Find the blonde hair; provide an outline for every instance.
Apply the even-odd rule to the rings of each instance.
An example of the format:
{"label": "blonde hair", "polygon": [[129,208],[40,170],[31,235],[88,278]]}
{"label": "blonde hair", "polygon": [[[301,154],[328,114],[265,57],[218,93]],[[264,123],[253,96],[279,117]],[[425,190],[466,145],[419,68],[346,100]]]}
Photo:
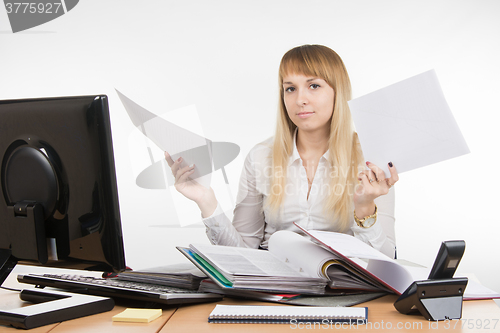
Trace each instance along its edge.
{"label": "blonde hair", "polygon": [[274,191],[274,189],[284,189],[286,184],[286,173],[289,158],[293,151],[293,138],[296,126],[288,116],[284,102],[283,78],[289,74],[298,74],[320,78],[326,81],[334,90],[334,108],[330,126],[329,151],[329,162],[331,169],[338,172],[331,172],[329,196],[325,203],[324,212],[332,216],[332,222],[337,221],[337,230],[344,231],[349,228],[353,212],[352,200],[355,186],[357,182],[357,168],[363,160],[356,133],[355,133],[350,112],[347,101],[351,99],[351,86],[347,71],[341,59],[336,52],[326,46],[318,45],[304,45],[289,50],[282,58],[279,70],[279,77],[280,99],[276,131],[272,151],[272,163],[271,190],[265,204],[274,212],[279,211],[285,195],[285,190]]}

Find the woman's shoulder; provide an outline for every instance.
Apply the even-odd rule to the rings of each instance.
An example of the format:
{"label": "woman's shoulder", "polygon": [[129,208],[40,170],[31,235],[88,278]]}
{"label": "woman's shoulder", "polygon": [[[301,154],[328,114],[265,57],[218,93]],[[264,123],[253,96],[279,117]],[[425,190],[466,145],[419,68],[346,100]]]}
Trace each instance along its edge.
{"label": "woman's shoulder", "polygon": [[255,145],[253,149],[262,150],[267,150],[271,151],[273,147],[274,140],[274,136],[271,136],[265,140]]}
{"label": "woman's shoulder", "polygon": [[249,180],[251,179],[257,191],[261,193],[269,193],[266,189],[269,181],[270,174],[272,167],[273,136],[253,146],[250,150],[245,159],[243,175]]}
{"label": "woman's shoulder", "polygon": [[250,151],[248,155],[261,156],[266,155],[270,155],[272,152],[273,147],[274,137],[270,137],[265,140],[256,144]]}
{"label": "woman's shoulder", "polygon": [[271,137],[257,144],[251,148],[246,158],[247,162],[256,163],[262,163],[266,164],[271,161],[274,138],[275,137]]}

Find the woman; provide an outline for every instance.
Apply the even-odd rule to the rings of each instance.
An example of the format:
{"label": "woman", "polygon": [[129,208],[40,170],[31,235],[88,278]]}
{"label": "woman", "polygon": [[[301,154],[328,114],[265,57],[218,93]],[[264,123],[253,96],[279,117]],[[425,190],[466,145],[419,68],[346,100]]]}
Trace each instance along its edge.
{"label": "woman", "polygon": [[391,257],[395,254],[393,203],[393,191],[389,191],[399,178],[395,168],[389,161],[390,178],[386,178],[383,170],[368,162],[364,163],[347,102],[351,97],[350,81],[342,59],[332,50],[322,45],[304,45],[290,50],[283,57],[279,68],[280,91],[280,102],[275,136],[255,146],[245,160],[232,225],[219,205],[212,189],[208,189],[189,179],[196,165],[180,168],[182,158],[174,162],[166,152],[165,157],[175,177],[177,190],[198,204],[207,230],[207,234],[212,243],[222,245],[266,248],[270,236],[277,230],[299,231],[294,222],[307,229],[335,231],[351,234]]}

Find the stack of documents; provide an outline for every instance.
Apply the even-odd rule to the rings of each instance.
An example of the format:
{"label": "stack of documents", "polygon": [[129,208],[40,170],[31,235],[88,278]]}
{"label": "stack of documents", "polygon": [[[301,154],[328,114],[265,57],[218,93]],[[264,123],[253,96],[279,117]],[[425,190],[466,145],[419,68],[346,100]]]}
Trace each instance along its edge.
{"label": "stack of documents", "polygon": [[188,263],[184,264],[177,264],[152,268],[136,271],[127,271],[119,274],[116,278],[118,280],[137,282],[141,282],[187,289],[194,290],[198,289],[201,281],[208,277],[199,270],[199,269]]}
{"label": "stack of documents", "polygon": [[[335,290],[354,290],[388,292],[400,295],[416,280],[426,280],[429,274],[429,269],[416,265],[405,265],[383,254],[355,237],[346,234],[322,231],[306,230],[297,225],[309,239],[294,232],[285,230],[275,232],[270,238],[268,251],[262,250],[224,246],[191,244],[189,248],[177,248],[223,290],[240,291],[260,291],[276,293],[325,295],[325,288],[327,284]],[[474,283],[469,283],[464,294],[464,300],[471,299],[498,297],[498,294],[485,288],[480,288]]]}
{"label": "stack of documents", "polygon": [[213,281],[207,278],[200,283],[199,292],[206,292],[224,295],[233,297],[249,299],[262,301],[275,302],[286,302],[292,299],[300,297],[302,295],[298,294],[278,293],[264,292],[253,290],[245,290],[229,288],[222,288]]}
{"label": "stack of documents", "polygon": [[183,254],[217,283],[221,288],[228,288],[277,292],[312,294],[324,294],[327,279],[323,276],[312,277],[303,271],[294,268],[276,258],[270,251],[224,246],[191,244],[189,249],[177,247]]}
{"label": "stack of documents", "polygon": [[232,297],[285,304],[305,306],[326,306],[330,307],[351,306],[370,301],[387,294],[386,292],[368,293],[362,290],[340,290],[326,289],[325,295],[307,295],[283,293],[277,293],[263,292],[252,290],[246,290],[227,288],[223,289],[210,279],[204,279],[201,283],[198,291],[218,294]]}

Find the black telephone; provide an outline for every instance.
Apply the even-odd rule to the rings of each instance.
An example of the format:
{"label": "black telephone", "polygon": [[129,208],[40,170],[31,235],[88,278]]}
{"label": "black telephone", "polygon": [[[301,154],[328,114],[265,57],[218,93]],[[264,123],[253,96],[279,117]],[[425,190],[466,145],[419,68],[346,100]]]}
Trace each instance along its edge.
{"label": "black telephone", "polygon": [[465,243],[462,239],[461,241],[447,241],[442,243],[437,256],[427,280],[413,282],[394,304],[395,308],[400,312],[404,314],[408,314],[412,312],[418,311],[428,320],[438,320],[461,319],[463,295],[468,282],[468,278],[452,278],[465,251]]}
{"label": "black telephone", "polygon": [[456,241],[447,241],[442,243],[437,256],[430,273],[428,279],[446,279],[452,278],[464,253],[465,249],[465,241],[461,240]]}

